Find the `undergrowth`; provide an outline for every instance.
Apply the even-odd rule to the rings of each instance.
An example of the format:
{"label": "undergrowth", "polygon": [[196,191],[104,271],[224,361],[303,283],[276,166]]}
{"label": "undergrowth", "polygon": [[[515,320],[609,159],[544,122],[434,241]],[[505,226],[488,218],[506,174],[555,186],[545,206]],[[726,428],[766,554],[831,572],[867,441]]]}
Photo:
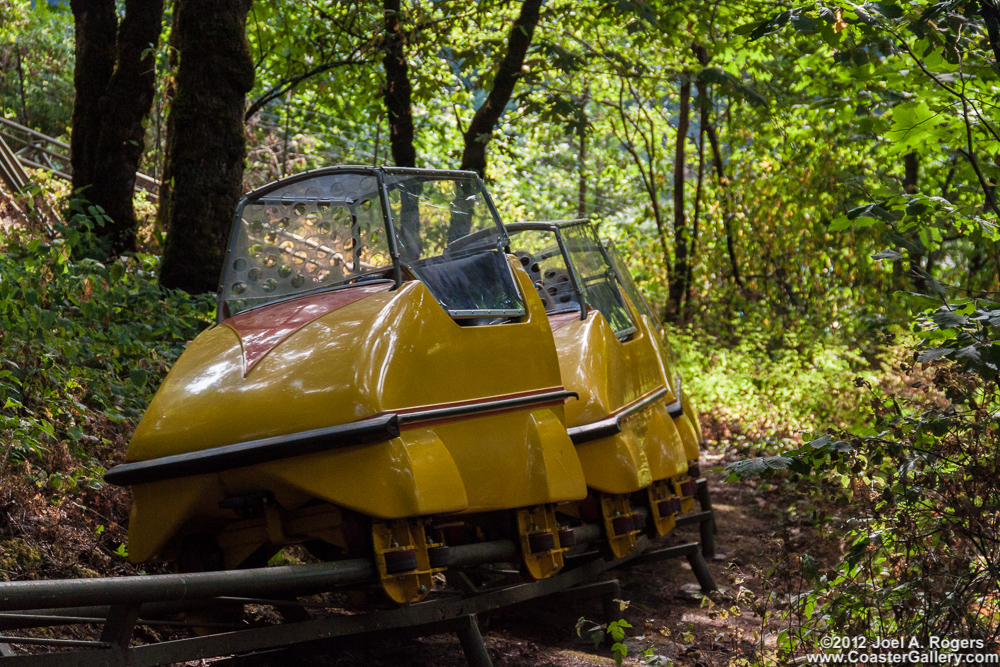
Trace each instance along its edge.
{"label": "undergrowth", "polygon": [[[0,577],[18,577],[68,568],[70,574],[93,571],[62,552],[88,549],[88,540],[76,529],[89,525],[93,541],[111,540],[104,549],[122,557],[123,526],[128,504],[124,491],[106,488],[101,479],[104,469],[122,458],[127,440],[159,384],[189,340],[210,323],[215,306],[210,297],[163,289],[156,281],[157,258],[146,255],[126,256],[108,264],[72,258],[75,244],[85,242],[86,224],[77,229],[63,228],[61,239],[0,228],[0,479]],[[73,512],[83,515],[74,527]]]}
{"label": "undergrowth", "polygon": [[859,373],[869,373],[872,369],[870,362],[856,347],[833,334],[815,331],[806,326],[791,327],[779,333],[760,325],[742,324],[739,329],[722,337],[708,332],[691,329],[668,328],[668,336],[677,354],[686,392],[692,396],[707,420],[718,422],[722,437],[773,438],[796,441],[800,434],[831,424],[845,426],[856,422],[857,389],[853,380]]}
{"label": "undergrowth", "polygon": [[855,408],[860,420],[848,428],[833,426],[799,447],[729,464],[731,479],[760,476],[791,494],[807,496],[818,510],[812,515],[817,529],[839,536],[844,547],[838,559],[819,559],[807,550],[791,554],[807,586],[783,611],[788,628],[779,636],[771,659],[760,664],[784,664],[795,656],[820,650],[823,635],[896,638],[909,637],[913,647],[927,649],[937,637],[956,641],[945,653],[977,655],[1000,648],[1000,522],[996,511],[1000,488],[1000,334],[1000,303],[986,299],[946,299],[942,296],[913,323],[921,342],[899,370],[908,375],[906,384],[875,384],[862,377],[855,380],[865,399]]}

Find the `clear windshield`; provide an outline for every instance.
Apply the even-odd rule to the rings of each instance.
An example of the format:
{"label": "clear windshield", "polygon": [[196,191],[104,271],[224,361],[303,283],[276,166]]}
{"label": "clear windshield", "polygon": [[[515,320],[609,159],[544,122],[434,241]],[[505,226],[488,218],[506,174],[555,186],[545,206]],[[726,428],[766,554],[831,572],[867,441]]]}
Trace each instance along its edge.
{"label": "clear windshield", "polygon": [[337,172],[299,180],[266,192],[244,203],[231,242],[223,275],[220,311],[229,316],[279,299],[333,286],[371,274],[383,273],[392,266],[377,178],[374,174]]}
{"label": "clear windshield", "polygon": [[386,178],[389,205],[401,263],[416,275],[453,317],[520,316],[525,312],[503,250],[507,237],[492,212],[481,184],[477,178],[388,172]]}
{"label": "clear windshield", "polygon": [[615,270],[617,279],[622,290],[635,307],[641,316],[648,317],[655,330],[657,341],[670,368],[676,368],[674,352],[664,336],[663,326],[660,320],[634,281],[630,272],[615,244],[609,239],[605,239],[602,244]]}
{"label": "clear windshield", "polygon": [[620,287],[641,315],[648,317],[657,329],[662,328],[662,323],[649,304],[633,279],[629,270],[615,244],[609,239],[605,239],[602,243],[615,270]]}
{"label": "clear windshield", "polygon": [[547,314],[580,309],[578,294],[572,280],[554,231],[544,230],[520,230],[511,233],[511,248],[531,278],[545,306]]}
{"label": "clear windshield", "polygon": [[636,328],[617,286],[614,270],[609,264],[593,228],[585,223],[562,227],[561,231],[571,262],[581,283],[588,305],[601,312],[619,337],[625,336],[635,332]]}

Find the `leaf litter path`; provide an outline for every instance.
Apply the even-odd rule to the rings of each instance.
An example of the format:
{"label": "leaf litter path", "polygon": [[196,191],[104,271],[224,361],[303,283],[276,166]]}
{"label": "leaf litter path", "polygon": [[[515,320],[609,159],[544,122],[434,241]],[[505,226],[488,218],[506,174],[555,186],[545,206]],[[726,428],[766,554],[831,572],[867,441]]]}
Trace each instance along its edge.
{"label": "leaf litter path", "polygon": [[[678,667],[726,667],[746,659],[752,662],[774,646],[773,636],[782,626],[768,600],[785,599],[801,581],[786,569],[790,561],[785,555],[790,548],[810,539],[809,528],[790,528],[780,511],[796,499],[759,489],[755,483],[724,482],[725,473],[707,473],[718,527],[717,557],[708,563],[721,593],[702,600],[689,565],[683,559],[625,568],[604,574],[604,579],[619,578],[627,608],[624,614],[633,627],[629,631],[627,665],[643,665],[642,652],[650,648]],[[500,611],[480,620],[487,648],[496,667],[571,667],[615,665],[608,641],[595,650],[591,640],[575,635],[578,618],[600,621],[601,603],[596,599],[571,600],[544,599]],[[449,635],[417,639],[360,641],[329,655],[296,655],[297,667],[375,667],[388,666],[439,667],[466,667],[465,659],[457,639]],[[697,528],[681,528],[671,544],[697,540]],[[704,470],[722,465],[722,456],[710,452],[703,456]],[[213,667],[238,667],[244,662],[238,658],[213,661]],[[760,613],[766,608],[772,613],[763,628]],[[764,583],[779,585],[770,595],[764,590]],[[288,665],[287,654],[273,664]],[[766,574],[777,566],[779,574]]]}

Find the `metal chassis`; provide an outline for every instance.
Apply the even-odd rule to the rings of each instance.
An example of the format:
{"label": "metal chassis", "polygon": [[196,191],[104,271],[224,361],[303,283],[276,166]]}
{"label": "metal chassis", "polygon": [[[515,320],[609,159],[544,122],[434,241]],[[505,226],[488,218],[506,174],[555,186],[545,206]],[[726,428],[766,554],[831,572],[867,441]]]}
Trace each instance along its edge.
{"label": "metal chassis", "polygon": [[[685,556],[703,592],[717,589],[704,559],[714,553],[715,524],[706,481],[700,478],[697,495],[702,511],[678,518],[678,526],[699,524],[702,541],[655,549],[648,538],[641,538],[636,549],[625,558],[608,561],[589,548],[567,558],[567,570],[549,579],[491,589],[466,588],[468,592],[393,609],[348,616],[322,617],[131,647],[130,643],[136,624],[157,623],[140,618],[144,604],[116,604],[105,607],[70,607],[27,614],[0,613],[0,622],[38,618],[38,625],[64,625],[78,623],[104,623],[99,641],[89,641],[0,637],[0,667],[42,667],[153,666],[232,654],[249,654],[298,647],[319,650],[329,643],[389,632],[396,638],[401,631],[410,636],[456,633],[470,667],[493,667],[478,626],[478,615],[546,596],[600,596],[607,622],[621,617],[614,600],[621,597],[619,581],[588,582],[599,574],[625,565],[648,563]],[[50,653],[15,655],[6,642],[79,650]],[[286,600],[244,598],[237,601],[270,605],[280,610],[302,611],[304,606],[293,598]],[[188,608],[216,604],[227,602],[223,597],[186,603]],[[171,604],[145,605],[150,612]],[[461,578],[463,569],[449,570]]]}

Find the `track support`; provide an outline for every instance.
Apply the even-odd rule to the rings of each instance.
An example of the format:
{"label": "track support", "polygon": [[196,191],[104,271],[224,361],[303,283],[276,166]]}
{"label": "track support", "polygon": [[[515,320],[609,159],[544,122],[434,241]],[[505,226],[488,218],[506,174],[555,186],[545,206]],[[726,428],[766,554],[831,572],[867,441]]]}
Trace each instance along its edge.
{"label": "track support", "polygon": [[469,667],[494,667],[490,658],[480,631],[476,613],[459,618],[459,626],[456,631]]}
{"label": "track support", "polygon": [[709,559],[715,557],[715,536],[718,532],[712,507],[708,485],[705,477],[698,480],[696,495],[701,511],[710,515],[709,519],[700,523],[701,552],[705,559]]}

